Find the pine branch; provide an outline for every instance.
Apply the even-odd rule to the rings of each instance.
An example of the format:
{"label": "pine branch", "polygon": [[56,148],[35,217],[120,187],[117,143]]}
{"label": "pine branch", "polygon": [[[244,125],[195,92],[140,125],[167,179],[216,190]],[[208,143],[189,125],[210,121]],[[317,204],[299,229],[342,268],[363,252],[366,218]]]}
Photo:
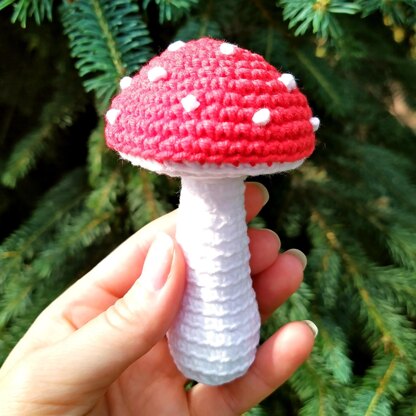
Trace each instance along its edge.
{"label": "pine branch", "polygon": [[6,280],[19,276],[21,268],[25,264],[33,259],[37,251],[43,247],[44,241],[48,239],[59,227],[62,220],[68,213],[75,209],[85,197],[85,191],[84,172],[80,169],[64,177],[64,179],[43,196],[40,200],[37,207],[28,221],[22,225],[19,229],[3,242],[0,248],[0,267],[2,271],[0,280],[0,284]]}
{"label": "pine branch", "polygon": [[[67,262],[68,256],[74,256],[85,248],[91,245],[111,231],[110,224],[118,210],[117,203],[118,196],[125,190],[122,182],[122,178],[118,169],[116,169],[89,194],[85,200],[85,204],[81,213],[77,216],[68,217],[66,222],[61,223],[59,232],[55,238],[37,257],[34,267],[40,275],[47,276],[52,274],[54,270],[58,269],[61,263]],[[38,262],[39,267],[35,267]],[[43,267],[44,272],[41,271]]]}
{"label": "pine branch", "polygon": [[385,351],[389,351],[401,358],[405,358],[408,363],[414,368],[416,368],[416,355],[411,346],[416,342],[416,334],[411,325],[404,316],[400,314],[394,306],[387,304],[384,300],[377,297],[375,292],[370,285],[367,268],[370,261],[366,261],[362,264],[356,260],[362,258],[363,254],[353,250],[353,245],[350,240],[348,250],[346,247],[330,227],[320,212],[314,211],[312,217],[312,221],[322,228],[323,232],[327,235],[328,244],[340,254],[348,274],[358,295],[360,304],[358,311],[360,318],[364,325],[365,334],[374,345],[382,345]]}
{"label": "pine branch", "polygon": [[[63,225],[79,207],[86,194],[86,190],[83,170],[79,169],[69,174],[59,183],[44,195],[30,219],[24,224],[0,246],[0,267],[2,271],[0,278],[0,297],[1,301],[0,314],[0,330],[14,317],[24,314],[31,303],[31,297],[37,283],[43,277],[35,265],[42,262],[43,252],[47,247],[56,244],[55,236],[59,233]],[[61,256],[59,260],[63,263],[68,257],[59,252]],[[49,263],[43,263],[45,267],[50,268]]]}
{"label": "pine branch", "polygon": [[397,406],[393,410],[393,412],[394,416],[416,416],[416,406],[414,398],[415,398],[415,393],[416,389],[415,387],[415,383],[413,383],[413,387],[407,393],[404,398],[401,399]]}
{"label": "pine branch", "polygon": [[62,230],[58,236],[48,244],[45,244],[43,248],[31,265],[31,282],[39,282],[47,279],[51,279],[54,274],[59,273],[60,269],[67,263],[81,254],[85,249],[102,240],[102,238],[111,232],[111,224],[112,216],[111,212],[106,211],[102,212],[98,215],[87,210],[75,218],[62,225]]}
{"label": "pine branch", "polygon": [[[0,329],[6,325],[10,320],[24,313],[28,308],[33,292],[38,284],[47,279],[52,280],[53,276],[62,274],[61,270],[72,259],[82,255],[84,250],[99,241],[111,232],[111,225],[117,209],[117,197],[123,190],[122,179],[118,170],[114,170],[110,176],[85,198],[85,207],[77,216],[72,209],[70,215],[64,215],[64,209],[59,210],[59,226],[52,235],[39,246],[30,259],[24,259],[29,266],[25,273],[9,277],[3,287],[4,293],[0,310]],[[23,260],[23,255],[19,256],[14,252],[6,251],[0,254],[0,259],[9,259],[4,265],[14,269],[19,266],[18,262]],[[45,223],[44,227],[49,228],[51,224],[55,224],[58,218],[52,216],[50,223]],[[65,184],[49,194],[53,198],[56,193],[60,193],[62,188],[65,189]],[[31,248],[40,235],[36,235],[29,240]],[[28,246],[21,243],[19,251],[23,251]],[[37,222],[37,217],[46,214],[43,212],[34,216]],[[78,202],[77,198],[74,198],[73,192],[69,192],[73,199]],[[10,259],[7,254],[15,255]],[[22,239],[24,235],[16,235]],[[9,240],[5,246],[11,245]],[[74,208],[70,204],[68,208]],[[56,202],[55,198],[51,200]]]}
{"label": "pine branch", "polygon": [[283,8],[283,16],[285,20],[289,20],[289,29],[296,27],[295,34],[297,36],[305,34],[310,29],[320,37],[325,39],[329,37],[335,38],[339,38],[344,33],[338,21],[333,15],[336,14],[344,14],[351,15],[361,12],[360,6],[354,2],[348,2],[341,0],[334,0],[330,1],[326,0],[280,0],[279,3]]}
{"label": "pine branch", "polygon": [[110,98],[117,90],[119,81],[123,76],[137,71],[139,67],[150,59],[151,55],[149,48],[151,41],[146,26],[140,17],[137,4],[131,0],[81,0],[70,2],[66,0],[61,8],[61,15],[66,34],[68,35],[72,52],[72,56],[76,58],[76,66],[84,80],[84,85],[87,91],[94,91],[101,105],[106,106]]}
{"label": "pine branch", "polygon": [[30,303],[30,296],[35,286],[35,282],[26,282],[26,284],[22,284],[22,281],[9,281],[0,302],[0,331],[4,329],[8,322],[15,316],[24,312]]}
{"label": "pine branch", "polygon": [[86,206],[94,213],[99,214],[108,211],[115,211],[116,209],[118,196],[124,191],[124,184],[121,176],[119,166],[111,171],[108,175],[102,177],[100,182],[90,194],[86,201]]}
{"label": "pine branch", "polygon": [[130,218],[135,230],[141,228],[147,223],[159,217],[167,212],[171,208],[167,204],[163,204],[163,200],[157,190],[158,188],[156,182],[158,178],[156,175],[141,169],[137,173],[137,168],[133,167],[129,167],[129,172],[127,186],[127,200]]}
{"label": "pine branch", "polygon": [[200,3],[199,10],[194,13],[194,15],[190,16],[187,20],[179,29],[174,38],[178,40],[183,40],[185,41],[200,38],[206,36],[210,36],[220,38],[223,36],[219,23],[213,17],[214,8],[213,5],[213,0],[209,0],[203,3]]}
{"label": "pine branch", "polygon": [[399,2],[394,2],[375,0],[359,0],[357,1],[361,8],[363,12],[363,16],[367,17],[371,14],[377,11],[381,11],[384,16],[388,16],[395,24],[403,25],[401,24],[407,24],[411,25],[414,21],[416,12],[415,4],[413,0],[402,0]]}
{"label": "pine branch", "polygon": [[[356,181],[365,182],[367,188],[373,191],[375,195],[382,196],[386,196],[391,204],[398,202],[398,205],[412,210],[416,208],[416,187],[411,181],[409,175],[413,168],[413,164],[411,160],[385,147],[370,143],[363,143],[357,144],[355,140],[347,140],[343,146],[344,151],[342,156],[336,157],[337,164],[349,170],[354,177]],[[351,169],[351,159],[362,162],[354,164],[353,169]],[[383,165],[380,164],[380,160],[383,160]]]}
{"label": "pine branch", "polygon": [[114,153],[110,155],[110,151],[106,145],[104,135],[104,123],[102,119],[95,130],[91,134],[88,141],[88,175],[90,186],[95,187],[99,182],[101,177],[107,174],[107,167],[111,165],[109,158],[115,159]]}
{"label": "pine branch", "polygon": [[273,18],[263,6],[261,2],[257,0],[253,0],[254,4],[258,7],[262,17],[264,17],[265,23],[260,27],[256,31],[250,38],[247,45],[247,48],[265,57],[266,60],[275,66],[280,69],[283,68],[288,69],[290,64],[288,58],[291,53],[289,52],[290,48],[288,41],[276,23]]}
{"label": "pine branch", "polygon": [[375,284],[374,289],[379,297],[384,297],[389,304],[393,304],[405,307],[408,315],[413,317],[416,316],[416,280],[414,275],[414,271],[396,267],[389,266],[385,267],[377,267],[369,269],[369,275]]}
{"label": "pine branch", "polygon": [[[40,284],[34,285],[29,282],[23,286],[23,290],[27,290],[27,295],[25,294],[27,302],[19,305],[24,307],[20,309],[18,315],[16,316],[16,310],[10,310],[10,314],[8,317],[4,316],[8,322],[6,326],[0,327],[0,362],[3,362],[11,350],[22,337],[34,320],[49,303],[59,295],[71,280],[67,278],[70,274],[72,280],[75,275],[73,266],[79,267],[78,261],[68,264],[57,274],[55,279],[43,280]],[[80,260],[85,262],[84,257]],[[12,319],[15,315],[17,319]]]}
{"label": "pine branch", "polygon": [[[315,187],[314,192],[324,195],[338,205],[338,211],[342,209],[346,220],[359,234],[363,224],[372,227],[380,240],[382,247],[390,252],[393,261],[406,268],[416,271],[416,243],[414,236],[416,230],[413,218],[413,213],[416,206],[416,190],[410,179],[408,173],[411,163],[405,157],[397,155],[388,149],[366,143],[357,145],[346,144],[344,154],[334,159],[336,167],[331,175],[332,179],[325,187]],[[345,188],[345,177],[349,178],[349,183],[356,183],[357,189]],[[364,183],[367,191],[365,195],[360,191]],[[353,165],[350,160],[357,160]],[[381,167],[379,160],[384,160]],[[361,221],[356,220],[361,216]],[[370,158],[368,151],[372,154]]]}
{"label": "pine branch", "polygon": [[211,21],[203,16],[195,18],[189,19],[178,31],[175,36],[175,39],[180,40],[186,41],[206,36],[210,36],[216,38],[221,38],[221,30],[217,22]]}
{"label": "pine branch", "polygon": [[[343,152],[344,156],[338,156],[331,160],[335,167],[330,166],[329,177],[324,182],[309,180],[300,187],[308,196],[308,203],[312,202],[317,206],[334,206],[338,208],[330,215],[342,217],[342,223],[347,224],[350,230],[363,244],[371,249],[368,253],[375,257],[378,261],[382,261],[377,252],[383,252],[390,251],[392,261],[406,268],[415,269],[416,248],[413,236],[415,230],[412,212],[414,208],[413,187],[403,168],[408,163],[404,158],[400,158],[400,165],[389,164],[398,157],[386,149],[380,150],[380,156],[384,161],[384,170],[373,161],[369,161],[367,156],[360,148],[366,149],[377,154],[379,150],[370,145],[355,145],[352,155],[347,151]],[[323,238],[320,234],[319,229],[309,229],[311,238],[318,238],[317,247],[322,247]],[[360,191],[365,183],[366,194]],[[363,227],[368,231],[362,234]],[[358,163],[351,163],[355,158]],[[349,185],[345,186],[347,180]]]}
{"label": "pine branch", "polygon": [[[415,227],[407,227],[405,223],[404,225],[396,225],[391,228],[386,236],[386,240],[388,248],[392,256],[397,263],[415,272],[416,270],[416,254]],[[414,220],[411,219],[407,224],[412,224]]]}
{"label": "pine branch", "polygon": [[65,66],[69,62],[65,61],[59,62],[62,66],[51,83],[53,90],[50,100],[43,106],[36,125],[29,130],[17,143],[12,150],[2,170],[3,172],[0,178],[0,182],[7,187],[15,188],[19,180],[24,177],[35,167],[38,160],[58,142],[60,131],[67,128],[73,124],[79,112],[85,109],[86,101],[84,94],[70,71]]}
{"label": "pine branch", "polygon": [[1,183],[5,186],[13,188],[15,187],[18,180],[23,177],[34,167],[37,160],[47,148],[47,141],[51,138],[51,134],[54,130],[54,126],[49,124],[30,131],[27,135],[20,140],[14,148],[8,160],[2,175],[1,178]]}
{"label": "pine branch", "polygon": [[327,313],[321,312],[326,315],[320,317],[314,314],[313,319],[319,329],[319,338],[316,342],[316,349],[314,353],[322,359],[322,363],[326,371],[337,385],[349,385],[352,380],[352,362],[348,355],[348,341],[344,329]]}
{"label": "pine branch", "polygon": [[327,372],[322,359],[318,354],[313,354],[306,363],[301,366],[289,380],[291,386],[304,404],[299,413],[300,416],[331,416],[341,414],[341,410],[345,401],[345,397],[343,397],[339,386],[333,381],[329,372]]}
{"label": "pine branch", "polygon": [[308,269],[313,277],[316,290],[316,295],[319,299],[321,304],[325,307],[331,310],[337,306],[339,298],[339,292],[342,280],[341,279],[342,274],[341,259],[338,253],[331,248],[327,243],[327,236],[323,234],[321,228],[317,227],[312,220],[308,227],[308,231],[312,244],[312,249],[308,256]]}
{"label": "pine branch", "polygon": [[35,21],[39,26],[45,18],[50,21],[52,20],[52,10],[53,0],[2,0],[0,3],[0,11],[8,6],[13,5],[14,11],[12,17],[12,23],[19,21],[22,27],[25,28],[26,26],[28,17],[34,17]]}
{"label": "pine branch", "polygon": [[[314,99],[330,114],[337,116],[344,116],[352,112],[355,95],[355,86],[350,84],[348,78],[342,76],[324,60],[316,57],[309,48],[305,48],[301,46],[297,46],[291,50],[293,71],[302,81],[308,91],[314,92]],[[292,58],[297,57],[296,62]]]}
{"label": "pine branch", "polygon": [[399,357],[394,355],[381,353],[376,359],[374,364],[362,380],[360,387],[356,389],[352,398],[346,410],[348,416],[354,416],[358,415],[369,416],[383,416],[392,415],[391,410],[393,400],[400,401],[403,391],[404,393],[408,387],[407,369],[405,364]]}
{"label": "pine branch", "polygon": [[199,0],[144,0],[143,6],[146,10],[151,2],[155,2],[159,9],[159,22],[162,24],[167,21],[177,21],[185,15],[189,13],[192,8],[197,5]]}

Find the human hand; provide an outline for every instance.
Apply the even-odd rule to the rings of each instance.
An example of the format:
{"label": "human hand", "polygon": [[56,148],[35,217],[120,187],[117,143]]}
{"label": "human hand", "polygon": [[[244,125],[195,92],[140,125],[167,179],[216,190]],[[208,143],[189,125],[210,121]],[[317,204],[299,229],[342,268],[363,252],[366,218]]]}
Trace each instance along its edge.
{"label": "human hand", "polygon": [[[220,386],[198,384],[186,392],[184,387],[187,381],[176,368],[169,353],[165,335],[179,309],[185,282],[185,267],[182,252],[174,241],[176,212],[172,212],[151,223],[136,233],[122,244],[85,276],[68,289],[43,311],[11,353],[0,370],[0,414],[9,416],[56,415],[187,415],[239,415],[269,395],[286,380],[309,355],[313,346],[314,334],[305,322],[293,322],[282,327],[258,349],[256,360],[244,376],[230,383]],[[279,254],[280,242],[277,236],[268,230],[249,229],[252,277],[261,315],[264,320],[298,288],[302,280],[305,263],[295,250]],[[262,187],[249,182],[246,186],[246,208],[248,221],[257,214],[267,199]]]}

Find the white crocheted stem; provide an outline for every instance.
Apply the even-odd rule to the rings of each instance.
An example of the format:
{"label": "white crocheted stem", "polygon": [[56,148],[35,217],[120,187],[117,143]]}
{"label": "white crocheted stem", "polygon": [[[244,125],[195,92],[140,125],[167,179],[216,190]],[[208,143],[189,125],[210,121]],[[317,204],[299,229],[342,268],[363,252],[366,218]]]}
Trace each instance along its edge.
{"label": "white crocheted stem", "polygon": [[168,333],[169,346],[176,365],[184,375],[190,379],[210,385],[219,385],[230,381],[244,374],[253,362],[259,340],[260,318],[250,275],[248,239],[244,205],[244,178],[206,179],[191,177],[182,177],[182,183],[176,237],[183,250],[187,264],[187,283],[182,306],[177,318]]}

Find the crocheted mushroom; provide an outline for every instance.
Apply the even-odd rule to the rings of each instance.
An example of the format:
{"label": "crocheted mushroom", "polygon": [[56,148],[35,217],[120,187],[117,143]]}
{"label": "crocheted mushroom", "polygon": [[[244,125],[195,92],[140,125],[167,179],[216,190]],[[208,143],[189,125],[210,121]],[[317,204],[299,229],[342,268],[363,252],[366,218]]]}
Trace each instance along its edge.
{"label": "crocheted mushroom", "polygon": [[319,119],[313,117],[305,96],[300,92],[292,75],[280,72],[257,54],[228,43],[208,38],[193,41],[172,43],[160,56],[154,58],[132,78],[123,78],[120,84],[122,91],[114,98],[107,114],[106,137],[108,146],[119,152],[120,156],[134,164],[156,172],[182,178],[176,237],[183,250],[187,263],[187,283],[182,307],[168,334],[169,347],[177,367],[188,378],[211,385],[223,384],[244,374],[253,362],[259,340],[260,318],[250,276],[248,240],[244,204],[244,179],[248,176],[274,173],[296,168],[313,152],[315,141],[314,131],[319,127]]}

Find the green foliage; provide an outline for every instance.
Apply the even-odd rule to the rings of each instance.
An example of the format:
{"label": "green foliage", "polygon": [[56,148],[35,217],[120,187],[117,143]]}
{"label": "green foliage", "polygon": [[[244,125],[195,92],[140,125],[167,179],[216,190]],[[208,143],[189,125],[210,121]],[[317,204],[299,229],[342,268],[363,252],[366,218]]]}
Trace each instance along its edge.
{"label": "green foliage", "polygon": [[361,11],[360,6],[354,2],[347,2],[343,0],[310,0],[306,1],[302,0],[281,0],[279,3],[283,6],[283,16],[285,20],[289,20],[289,28],[296,28],[295,35],[304,35],[306,31],[311,29],[322,38],[327,38],[330,36],[338,39],[343,33],[341,26],[334,15],[341,14],[353,15]]}
{"label": "green foliage", "polygon": [[386,414],[391,414],[392,398],[399,402],[402,398],[402,394],[408,387],[405,364],[398,356],[386,354],[382,351],[379,357],[376,358],[373,365],[360,383],[360,388],[353,393],[347,411],[348,416],[362,415],[375,416],[382,416]]}
{"label": "green foliage", "polygon": [[386,0],[359,0],[358,2],[362,8],[365,16],[376,11],[381,11],[385,16],[389,16],[393,22],[399,25],[402,24],[411,24],[415,22],[415,18],[416,6],[414,0],[404,0],[393,2]]}
{"label": "green foliage", "polygon": [[198,0],[143,0],[143,7],[146,9],[152,2],[156,3],[159,9],[159,20],[161,24],[167,21],[175,21],[181,18],[185,14],[189,13],[190,9],[195,6],[198,2]]}
{"label": "green foliage", "polygon": [[266,411],[259,406],[257,406],[249,410],[246,414],[245,412],[243,416],[267,416],[267,415]]}
{"label": "green foliage", "polygon": [[148,46],[151,42],[147,28],[140,17],[137,4],[131,0],[80,0],[73,2],[65,1],[61,10],[63,24],[71,46],[72,56],[76,58],[76,67],[84,80],[85,91],[94,91],[100,103],[105,106],[117,90],[119,79],[135,71],[151,57]]}
{"label": "green foliage", "polygon": [[171,208],[170,204],[166,202],[166,197],[162,198],[158,190],[165,189],[169,186],[164,179],[160,180],[155,174],[142,170],[138,173],[136,168],[130,166],[127,182],[127,202],[131,221],[135,228],[139,229],[149,222],[159,217],[167,212]]}
{"label": "green foliage", "polygon": [[216,38],[221,38],[221,31],[218,24],[207,19],[201,18],[194,19],[189,19],[186,24],[182,26],[175,36],[175,39],[185,41],[200,38],[198,37],[208,36]]}
{"label": "green foliage", "polygon": [[[55,278],[52,274],[53,266],[50,262],[51,258],[47,253],[49,248],[54,245],[56,237],[60,235],[62,226],[71,220],[73,213],[79,210],[82,201],[86,194],[86,190],[83,171],[78,169],[67,174],[64,179],[47,192],[39,201],[37,207],[33,212],[30,218],[25,222],[9,237],[3,243],[0,248],[0,267],[2,271],[0,283],[2,297],[0,311],[0,331],[2,331],[13,318],[27,313],[33,305],[30,298],[38,285],[48,277]],[[60,254],[65,253],[65,247],[56,247]],[[4,357],[6,351],[2,350],[0,355]],[[59,258],[54,261],[64,260]]]}
{"label": "green foliage", "polygon": [[12,17],[12,22],[16,22],[19,21],[22,27],[26,27],[28,17],[32,17],[33,16],[37,24],[41,24],[41,23],[46,17],[49,21],[52,20],[52,12],[53,0],[0,0],[0,11],[8,6],[13,5],[14,9]]}
{"label": "green foliage", "polygon": [[80,88],[73,82],[69,82],[72,76],[66,68],[62,66],[62,70],[52,82],[53,92],[43,107],[35,125],[21,137],[12,150],[6,161],[0,180],[3,185],[14,188],[18,180],[27,175],[49,146],[53,146],[56,139],[60,132],[72,124],[76,115],[85,105],[85,99]]}
{"label": "green foliage", "polygon": [[[284,249],[297,246],[309,256],[302,287],[262,326],[263,339],[289,321],[312,319],[320,329],[313,354],[284,387],[246,414],[250,415],[355,416],[414,416],[416,387],[416,222],[414,218],[416,199],[414,159],[415,150],[416,86],[413,79],[416,71],[415,1],[336,0],[280,1],[194,0],[144,0],[141,11],[134,0],[78,0],[57,5],[63,26],[46,21],[55,15],[51,1],[0,0],[0,23],[7,27],[0,36],[0,54],[8,59],[0,61],[0,177],[0,354],[3,359],[40,311],[63,290],[134,231],[177,205],[178,181],[139,170],[120,160],[105,145],[102,115],[122,76],[132,74],[155,54],[172,41],[211,36],[222,38],[262,54],[274,65],[294,74],[321,122],[315,154],[294,173],[259,179],[270,189],[270,201],[252,225],[270,227],[279,233]],[[9,23],[10,17],[24,25],[31,15],[40,26],[31,25],[25,30]]]}
{"label": "green foliage", "polygon": [[331,415],[343,414],[342,411],[345,404],[345,400],[342,396],[343,391],[340,385],[335,383],[331,378],[331,373],[322,365],[324,361],[314,357],[303,366],[295,373],[291,380],[291,384],[298,394],[304,405],[299,413],[302,416]]}

